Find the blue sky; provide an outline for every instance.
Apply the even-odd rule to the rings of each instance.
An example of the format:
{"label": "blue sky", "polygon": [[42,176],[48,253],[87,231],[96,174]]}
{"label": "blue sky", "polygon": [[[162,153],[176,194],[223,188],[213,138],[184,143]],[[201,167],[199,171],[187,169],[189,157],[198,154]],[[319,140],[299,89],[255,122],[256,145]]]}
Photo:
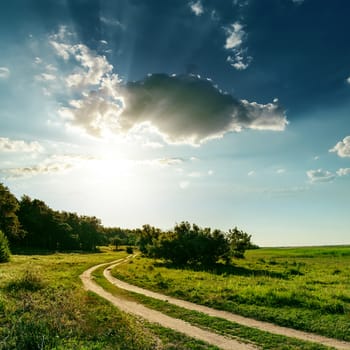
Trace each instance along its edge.
{"label": "blue sky", "polygon": [[15,0],[3,3],[0,20],[0,180],[19,198],[24,194],[43,200],[54,209],[99,216],[105,226],[137,227],[147,223],[166,229],[183,220],[225,230],[236,226],[252,234],[255,243],[267,246],[289,245],[348,244],[350,221],[350,89],[349,2],[345,0],[226,0],[170,1]]}

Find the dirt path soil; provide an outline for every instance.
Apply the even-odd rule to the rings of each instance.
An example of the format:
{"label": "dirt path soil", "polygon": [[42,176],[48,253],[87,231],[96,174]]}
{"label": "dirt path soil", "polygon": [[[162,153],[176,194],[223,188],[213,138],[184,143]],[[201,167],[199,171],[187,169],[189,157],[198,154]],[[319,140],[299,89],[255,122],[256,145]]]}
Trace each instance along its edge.
{"label": "dirt path soil", "polygon": [[[157,311],[148,308],[138,303],[130,301],[114,296],[95,283],[92,278],[91,273],[98,268],[109,264],[100,264],[85,271],[80,277],[86,290],[92,291],[109,301],[123,311],[130,314],[140,316],[150,322],[159,324],[164,327],[169,328],[187,335],[193,338],[204,341],[225,350],[257,350],[258,348],[250,344],[242,343],[236,340],[225,337],[202,329],[191,325],[187,322],[167,316]],[[124,259],[120,259],[116,264],[123,262]]]}
{"label": "dirt path soil", "polygon": [[235,340],[230,339],[211,332],[205,331],[197,327],[192,326],[188,323],[178,319],[172,318],[154,310],[145,307],[135,302],[130,302],[114,296],[104,290],[91,280],[91,272],[103,265],[109,265],[104,271],[104,275],[107,280],[119,288],[141,294],[179,306],[187,309],[201,312],[211,316],[218,317],[250,327],[255,328],[272,333],[321,344],[342,350],[350,350],[350,343],[288,328],[275,325],[270,323],[259,321],[234,314],[224,311],[214,309],[150,291],[124,282],[113,277],[110,272],[114,267],[128,260],[126,259],[120,259],[112,263],[95,266],[86,271],[80,276],[84,284],[85,288],[93,291],[111,302],[125,312],[134,314],[142,317],[152,322],[158,323],[165,327],[170,328],[188,335],[194,338],[200,339],[224,349],[257,349],[253,345],[241,343]]}

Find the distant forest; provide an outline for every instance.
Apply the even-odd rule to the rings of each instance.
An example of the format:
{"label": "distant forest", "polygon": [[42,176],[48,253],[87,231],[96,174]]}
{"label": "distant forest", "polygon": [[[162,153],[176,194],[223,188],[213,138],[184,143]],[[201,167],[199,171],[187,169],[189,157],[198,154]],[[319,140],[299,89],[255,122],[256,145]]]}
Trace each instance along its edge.
{"label": "distant forest", "polygon": [[233,257],[242,258],[246,249],[259,248],[251,242],[251,236],[246,233],[235,228],[226,233],[221,231],[204,228],[184,222],[175,225],[174,229],[167,231],[145,224],[141,229],[124,229],[117,227],[105,227],[101,224],[101,220],[93,216],[87,216],[69,212],[52,210],[43,200],[33,199],[25,195],[19,200],[13,195],[7,187],[0,183],[0,230],[5,234],[12,250],[25,249],[39,249],[53,251],[97,251],[97,246],[113,244],[117,247],[121,245],[133,246],[137,245],[142,253],[147,256],[157,258],[163,258],[178,264],[210,264],[220,259],[227,262]]}

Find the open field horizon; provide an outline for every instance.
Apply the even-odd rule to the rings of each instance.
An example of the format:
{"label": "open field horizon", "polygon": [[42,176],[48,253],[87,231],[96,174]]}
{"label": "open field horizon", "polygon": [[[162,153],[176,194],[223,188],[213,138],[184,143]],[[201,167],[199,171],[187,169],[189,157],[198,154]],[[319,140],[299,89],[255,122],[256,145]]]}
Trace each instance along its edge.
{"label": "open field horizon", "polygon": [[[246,252],[246,259],[234,259],[231,266],[216,265],[211,268],[187,267],[177,267],[163,261],[138,256],[114,269],[112,273],[118,277],[137,285],[198,303],[286,326],[349,341],[350,288],[348,278],[350,271],[350,247],[274,248],[262,248]],[[174,349],[211,349],[215,348],[179,335],[118,312],[92,294],[84,292],[78,277],[88,267],[128,256],[125,251],[116,252],[109,248],[102,248],[101,253],[61,253],[24,255],[13,255],[9,263],[0,264],[0,332],[5,341],[0,342],[0,349],[25,349],[43,341],[48,350],[55,346],[59,349],[153,349],[154,344],[158,342],[159,349],[172,349],[170,343],[176,344]],[[225,335],[254,343],[263,349],[326,349],[326,347],[289,338],[285,338],[210,318],[206,319],[194,312],[185,312],[160,302],[124,292],[108,285],[101,272],[96,272],[95,279],[98,284],[123,298],[134,299],[147,306],[185,320],[198,326],[207,328]]]}

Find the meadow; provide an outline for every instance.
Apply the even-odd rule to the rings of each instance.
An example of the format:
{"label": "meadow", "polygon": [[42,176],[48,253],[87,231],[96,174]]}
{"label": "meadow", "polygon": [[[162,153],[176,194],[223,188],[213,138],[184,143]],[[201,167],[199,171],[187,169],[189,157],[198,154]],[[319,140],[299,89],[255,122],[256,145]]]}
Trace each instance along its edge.
{"label": "meadow", "polygon": [[209,269],[176,267],[162,260],[149,259],[139,256],[127,263],[119,266],[112,271],[114,276],[139,286],[157,291],[183,299],[281,325],[349,341],[350,333],[350,247],[309,247],[305,248],[269,248],[247,251],[245,259],[235,259],[232,265],[218,264]]}
{"label": "meadow", "polygon": [[0,350],[16,350],[52,349],[61,350],[77,349],[86,350],[115,349],[129,350],[152,349],[163,350],[180,349],[215,350],[216,348],[155,325],[148,324],[142,320],[132,317],[121,312],[103,299],[90,292],[86,292],[82,287],[79,275],[89,267],[97,264],[114,260],[127,256],[125,251],[115,252],[110,249],[105,249],[100,253],[91,254],[77,253],[69,253],[13,255],[10,262],[0,265]]}

